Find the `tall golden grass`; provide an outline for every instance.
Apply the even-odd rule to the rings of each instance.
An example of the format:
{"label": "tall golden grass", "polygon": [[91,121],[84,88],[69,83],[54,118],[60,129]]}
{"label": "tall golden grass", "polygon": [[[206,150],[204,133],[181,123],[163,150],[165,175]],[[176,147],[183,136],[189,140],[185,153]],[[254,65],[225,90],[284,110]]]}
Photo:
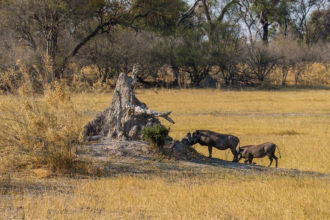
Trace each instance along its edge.
{"label": "tall golden grass", "polygon": [[330,191],[329,180],[313,178],[258,175],[221,174],[221,170],[211,175],[189,176],[169,175],[165,178],[154,176],[136,177],[124,176],[120,177],[85,181],[81,180],[62,181],[61,187],[46,190],[40,187],[41,192],[37,193],[33,192],[15,193],[4,199],[0,199],[0,208],[3,218],[15,217],[17,219],[24,217],[28,219],[164,219],[328,219],[330,214],[329,207],[329,196]]}
{"label": "tall golden grass", "polygon": [[[291,85],[306,86],[315,86],[313,87],[322,86],[329,86],[330,84],[330,65],[326,63],[325,64],[319,63],[300,63],[302,64],[297,64],[296,68],[290,68],[288,72],[286,83],[289,87]],[[270,79],[273,84],[278,85],[282,85],[282,69],[280,68],[275,68],[272,73]]]}
{"label": "tall golden grass", "polygon": [[[73,166],[75,158],[75,148],[81,141],[80,137],[82,126],[79,115],[72,102],[69,93],[64,85],[59,82],[49,83],[43,81],[42,77],[33,78],[24,66],[20,64],[20,71],[22,78],[19,83],[13,76],[12,80],[8,80],[8,85],[10,85],[10,90],[13,94],[1,97],[0,102],[0,167],[2,172],[18,168],[27,167],[34,168],[47,165],[46,166],[56,171],[63,170],[70,170]],[[36,84],[41,85],[36,92]],[[17,83],[14,86],[11,82]]]}

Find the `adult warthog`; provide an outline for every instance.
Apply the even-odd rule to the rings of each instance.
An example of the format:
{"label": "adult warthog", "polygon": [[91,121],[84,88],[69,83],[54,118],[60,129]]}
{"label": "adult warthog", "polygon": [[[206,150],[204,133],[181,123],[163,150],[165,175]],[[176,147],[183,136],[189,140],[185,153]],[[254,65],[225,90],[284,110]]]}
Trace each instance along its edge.
{"label": "adult warthog", "polygon": [[270,164],[267,166],[270,167],[273,161],[273,157],[276,161],[276,169],[278,165],[278,159],[275,155],[275,151],[277,147],[279,154],[279,155],[281,159],[281,155],[278,147],[273,143],[271,143],[267,142],[269,143],[265,143],[258,145],[250,145],[239,147],[238,154],[238,160],[240,160],[243,158],[245,158],[245,163],[249,162],[251,165],[253,158],[261,158],[266,156],[267,155],[270,161]]}
{"label": "adult warthog", "polygon": [[234,156],[233,162],[238,162],[238,156],[236,148],[239,143],[239,138],[235,136],[232,135],[222,134],[207,130],[196,130],[192,135],[190,143],[192,145],[198,143],[201,145],[208,146],[209,156],[209,158],[212,158],[212,147],[214,147],[220,150],[225,150],[229,148]]}

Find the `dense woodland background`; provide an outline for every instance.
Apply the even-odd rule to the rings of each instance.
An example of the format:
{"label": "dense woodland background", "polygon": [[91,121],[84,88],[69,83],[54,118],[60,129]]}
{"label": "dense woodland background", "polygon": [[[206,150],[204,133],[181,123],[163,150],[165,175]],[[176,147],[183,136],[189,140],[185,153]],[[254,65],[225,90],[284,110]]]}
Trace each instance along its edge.
{"label": "dense woodland background", "polygon": [[0,91],[9,92],[15,87],[19,87],[21,81],[25,79],[24,74],[28,73],[31,81],[37,84],[41,82],[51,82],[57,79],[63,80],[75,90],[87,90],[96,86],[105,87],[113,86],[119,73],[131,71],[133,65],[137,63],[141,66],[141,74],[137,77],[142,87],[164,87],[168,88],[189,87],[249,86],[300,85],[327,86],[330,82],[329,64],[330,60],[330,7],[328,0],[198,0],[194,1],[172,0],[0,0]]}

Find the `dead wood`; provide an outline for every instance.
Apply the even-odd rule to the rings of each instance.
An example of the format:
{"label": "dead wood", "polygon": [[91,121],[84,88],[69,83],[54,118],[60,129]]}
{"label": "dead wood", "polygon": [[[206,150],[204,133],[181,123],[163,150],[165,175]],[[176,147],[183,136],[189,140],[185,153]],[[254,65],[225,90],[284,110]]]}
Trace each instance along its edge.
{"label": "dead wood", "polygon": [[126,73],[121,73],[117,81],[111,104],[105,111],[97,115],[95,119],[87,124],[84,128],[84,138],[87,140],[92,140],[96,139],[95,136],[101,136],[113,139],[124,140],[142,140],[142,129],[159,123],[158,117],[162,117],[171,122],[171,123],[175,123],[169,116],[171,112],[159,112],[148,109],[145,103],[142,102],[137,99],[134,92],[134,87],[137,80],[138,68],[134,65],[133,72],[133,76],[129,77]]}

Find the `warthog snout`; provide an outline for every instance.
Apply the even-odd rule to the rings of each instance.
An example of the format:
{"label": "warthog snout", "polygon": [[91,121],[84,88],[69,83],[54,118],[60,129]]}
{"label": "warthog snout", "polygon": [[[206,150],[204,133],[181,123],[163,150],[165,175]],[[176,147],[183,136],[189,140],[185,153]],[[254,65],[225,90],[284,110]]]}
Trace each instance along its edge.
{"label": "warthog snout", "polygon": [[188,143],[186,144],[192,145],[192,139],[191,134],[189,131],[184,138],[182,140],[183,143]]}
{"label": "warthog snout", "polygon": [[198,135],[198,131],[197,131],[193,133],[191,139],[191,143],[192,145],[196,143],[197,143]]}

